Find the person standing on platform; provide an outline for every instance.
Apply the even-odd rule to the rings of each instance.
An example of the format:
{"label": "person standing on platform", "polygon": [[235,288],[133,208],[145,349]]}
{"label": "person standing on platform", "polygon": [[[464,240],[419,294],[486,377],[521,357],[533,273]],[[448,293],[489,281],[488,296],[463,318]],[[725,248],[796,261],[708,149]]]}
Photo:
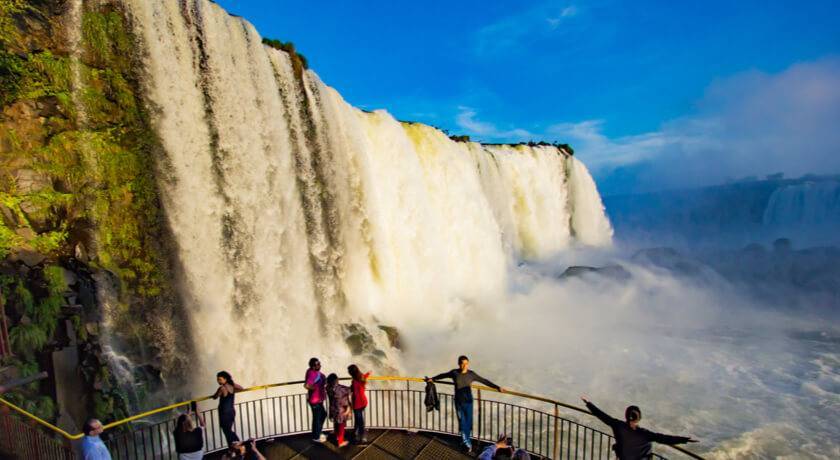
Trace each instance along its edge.
{"label": "person standing on platform", "polygon": [[352,413],[350,397],[352,390],[348,387],[339,383],[337,374],[333,373],[327,377],[327,383],[326,387],[329,398],[329,409],[330,417],[334,424],[335,429],[336,443],[339,448],[343,447],[349,444],[345,437],[345,431],[346,423]]}
{"label": "person standing on platform", "polygon": [[606,414],[592,403],[586,396],[580,397],[590,412],[613,430],[616,442],[613,446],[617,458],[621,460],[632,460],[647,459],[652,457],[652,443],[654,442],[671,445],[695,442],[699,442],[690,437],[669,435],[653,432],[639,426],[641,418],[641,410],[636,406],[628,406],[625,411],[625,421],[618,420]]}
{"label": "person standing on platform", "polygon": [[318,358],[313,357],[309,361],[309,369],[306,371],[304,387],[308,390],[307,401],[310,407],[312,414],[312,441],[322,443],[326,441],[326,437],[323,433],[323,426],[327,417],[327,413],[324,404],[326,397],[325,384],[326,386],[326,378],[320,370],[321,364]]}
{"label": "person standing on platform", "polygon": [[500,392],[504,391],[501,387],[482,377],[473,371],[469,370],[469,359],[463,355],[458,358],[458,368],[442,373],[431,378],[426,377],[426,382],[435,381],[447,378],[451,378],[455,384],[455,407],[459,425],[459,430],[462,440],[463,447],[468,451],[472,450],[471,436],[473,421],[473,398],[471,388],[472,383],[476,381],[480,382]]}
{"label": "person standing on platform", "polygon": [[244,388],[234,382],[231,375],[226,371],[221,371],[217,373],[217,382],[220,386],[212,397],[214,399],[219,399],[218,414],[220,427],[224,435],[228,445],[240,439],[234,431],[235,414],[236,416],[235,407],[234,393],[242,390]]}
{"label": "person standing on platform", "polygon": [[367,380],[371,373],[369,372],[363,374],[360,370],[357,365],[353,364],[348,367],[348,372],[352,378],[351,386],[352,398],[352,405],[354,417],[355,441],[356,444],[362,444],[367,442],[365,436],[365,410],[368,405],[368,400],[366,394],[366,386]]}

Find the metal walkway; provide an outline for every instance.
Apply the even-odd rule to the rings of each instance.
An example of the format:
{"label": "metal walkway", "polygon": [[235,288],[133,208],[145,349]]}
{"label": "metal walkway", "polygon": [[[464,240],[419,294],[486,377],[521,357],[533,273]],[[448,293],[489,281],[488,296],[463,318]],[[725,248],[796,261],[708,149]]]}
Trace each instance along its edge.
{"label": "metal walkway", "polygon": [[[476,445],[474,454],[468,455],[460,451],[457,437],[427,432],[413,432],[402,430],[368,430],[368,445],[349,445],[340,449],[335,444],[335,439],[331,437],[325,444],[313,443],[307,435],[284,437],[258,443],[258,448],[268,460],[402,460],[412,459],[423,460],[467,460],[475,458],[487,444]],[[222,458],[221,452],[204,458],[217,460]],[[531,456],[536,460],[541,457]]]}

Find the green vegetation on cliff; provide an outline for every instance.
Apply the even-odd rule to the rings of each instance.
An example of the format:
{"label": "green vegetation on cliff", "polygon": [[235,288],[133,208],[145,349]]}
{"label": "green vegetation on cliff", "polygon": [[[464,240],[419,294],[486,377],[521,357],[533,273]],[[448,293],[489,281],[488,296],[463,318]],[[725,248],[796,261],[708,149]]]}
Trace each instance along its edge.
{"label": "green vegetation on cliff", "polygon": [[307,57],[297,51],[293,42],[283,42],[279,40],[267,38],[263,38],[262,43],[273,48],[286,52],[290,57],[295,75],[300,75],[305,70],[309,68]]}
{"label": "green vegetation on cliff", "polygon": [[[159,145],[141,102],[132,37],[118,2],[87,2],[80,21],[81,49],[76,59],[66,43],[67,6],[59,2],[30,2],[19,0],[0,0],[0,267],[3,273],[0,287],[10,321],[9,335],[17,358],[8,362],[21,374],[38,369],[38,362],[57,346],[64,318],[69,319],[80,341],[96,340],[88,323],[97,320],[95,311],[78,312],[69,306],[63,267],[80,263],[89,271],[105,270],[115,275],[118,317],[114,327],[137,349],[155,341],[155,329],[148,327],[148,317],[167,317],[160,311],[170,293],[167,258],[162,245],[164,229],[155,176],[155,152]],[[109,420],[120,410],[120,390],[103,383],[114,379],[102,365],[85,378],[92,387],[91,412]],[[37,394],[38,384],[9,396],[38,410],[40,414],[51,419],[53,407]],[[33,5],[48,5],[52,12],[41,11]]]}
{"label": "green vegetation on cliff", "polygon": [[[28,245],[51,258],[73,253],[66,245],[69,233],[80,228],[95,228],[96,249],[94,263],[113,272],[143,295],[160,294],[161,275],[156,271],[160,257],[158,243],[152,239],[160,224],[152,151],[156,141],[141,110],[136,94],[136,82],[132,82],[129,37],[120,12],[107,11],[85,11],[82,29],[85,52],[79,67],[80,91],[74,104],[73,57],[53,55],[50,51],[29,54],[24,58],[0,49],[0,76],[3,87],[4,124],[0,140],[6,147],[0,171],[0,201],[18,220],[11,225],[34,230],[23,237],[14,232],[5,221],[0,229],[0,254],[7,255],[13,248]],[[21,190],[16,172],[30,168],[40,181],[37,190]],[[48,221],[42,230],[33,225],[31,214],[21,211],[24,205]]]}
{"label": "green vegetation on cliff", "polygon": [[15,23],[15,17],[25,13],[31,9],[26,0],[0,0],[0,47],[5,47],[6,43],[20,41],[21,35]]}

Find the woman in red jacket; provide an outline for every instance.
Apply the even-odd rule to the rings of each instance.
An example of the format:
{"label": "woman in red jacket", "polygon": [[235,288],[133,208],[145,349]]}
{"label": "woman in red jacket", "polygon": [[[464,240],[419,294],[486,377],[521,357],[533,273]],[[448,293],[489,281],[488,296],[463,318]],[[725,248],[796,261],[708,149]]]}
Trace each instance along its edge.
{"label": "woman in red jacket", "polygon": [[354,416],[355,438],[355,443],[359,444],[366,443],[365,434],[365,409],[368,405],[368,401],[365,392],[366,385],[370,372],[362,374],[357,365],[353,364],[348,367],[348,372],[352,378],[351,388],[352,396],[352,404]]}

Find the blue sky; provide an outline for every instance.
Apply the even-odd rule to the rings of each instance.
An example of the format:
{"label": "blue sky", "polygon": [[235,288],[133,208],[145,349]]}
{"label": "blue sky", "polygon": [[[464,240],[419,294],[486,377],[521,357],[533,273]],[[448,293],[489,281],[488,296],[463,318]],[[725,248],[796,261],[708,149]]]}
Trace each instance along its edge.
{"label": "blue sky", "polygon": [[[420,121],[488,142],[515,142],[526,139],[570,142],[593,171],[600,187],[610,193],[717,183],[742,176],[782,171],[792,176],[827,168],[840,173],[840,137],[831,133],[840,116],[840,44],[840,1],[700,1],[455,1],[401,2],[397,1],[305,2],[218,0],[220,5],[252,22],[263,36],[294,42],[316,72],[352,104],[365,109],[385,108],[399,119]],[[774,160],[757,162],[755,157],[784,139],[800,140],[790,145],[802,148],[805,135],[810,138],[796,163],[785,153]],[[819,130],[790,123],[792,109],[796,119],[817,123]],[[669,174],[660,184],[651,187],[652,171]],[[705,168],[700,164],[710,158],[721,161],[720,168]],[[765,132],[774,134],[752,146],[747,142]],[[763,101],[778,101],[768,108]],[[682,171],[670,172],[676,163]]]}

